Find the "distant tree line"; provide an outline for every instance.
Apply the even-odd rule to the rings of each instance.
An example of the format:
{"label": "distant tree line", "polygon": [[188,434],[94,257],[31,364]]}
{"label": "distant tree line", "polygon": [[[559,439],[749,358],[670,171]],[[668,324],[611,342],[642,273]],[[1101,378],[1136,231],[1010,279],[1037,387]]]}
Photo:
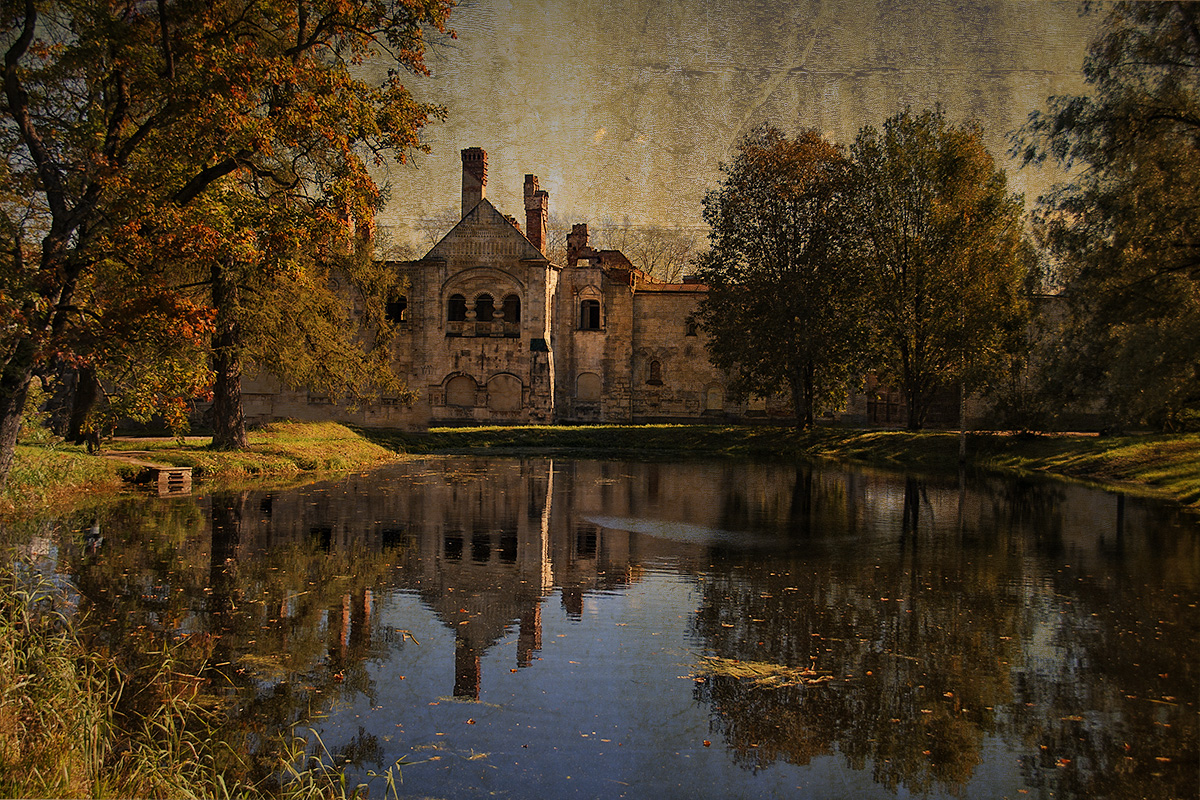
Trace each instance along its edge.
{"label": "distant tree line", "polygon": [[[1071,178],[1040,199],[1031,221],[1024,218],[1022,198],[1010,192],[974,124],[951,125],[941,109],[899,112],[878,130],[866,126],[846,149],[809,130],[792,139],[772,128],[761,128],[742,139],[719,187],[704,199],[711,248],[697,263],[710,292],[696,317],[709,334],[712,360],[732,376],[732,387],[739,395],[789,393],[800,427],[812,426],[815,413],[840,407],[854,383],[869,372],[904,392],[910,429],[923,426],[935,393],[990,391],[995,410],[1017,428],[1062,425],[1083,418],[1105,426],[1152,426],[1171,431],[1193,427],[1200,421],[1200,213],[1200,6],[1188,3],[1120,3],[1113,7],[1083,66],[1092,94],[1053,99],[1014,135],[1013,151],[1028,165],[1055,160]],[[1037,294],[1053,291],[1063,309],[1033,318]]]}

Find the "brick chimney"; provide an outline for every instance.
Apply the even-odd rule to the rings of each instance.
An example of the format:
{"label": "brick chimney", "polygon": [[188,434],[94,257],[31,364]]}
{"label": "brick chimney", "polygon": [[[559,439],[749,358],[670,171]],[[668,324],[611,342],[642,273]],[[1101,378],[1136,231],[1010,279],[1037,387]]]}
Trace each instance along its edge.
{"label": "brick chimney", "polygon": [[548,191],[538,189],[538,180],[536,176],[531,174],[526,174],[524,184],[524,201],[526,212],[526,236],[537,249],[545,254],[547,246]]}
{"label": "brick chimney", "polygon": [[583,251],[588,248],[589,236],[588,227],[586,223],[578,223],[573,225],[570,233],[567,238],[568,265],[573,267]]}
{"label": "brick chimney", "polygon": [[463,170],[462,185],[462,216],[465,217],[470,210],[485,197],[485,191],[487,176],[487,153],[481,148],[475,147],[462,150],[461,154]]}

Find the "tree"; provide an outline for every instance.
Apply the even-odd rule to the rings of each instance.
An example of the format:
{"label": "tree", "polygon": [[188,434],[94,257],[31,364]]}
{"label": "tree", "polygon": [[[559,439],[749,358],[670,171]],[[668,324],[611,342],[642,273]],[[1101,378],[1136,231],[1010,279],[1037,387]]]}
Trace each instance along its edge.
{"label": "tree", "polygon": [[1023,198],[1008,192],[1006,178],[982,143],[982,132],[975,124],[949,125],[940,109],[918,113],[907,110],[886,120],[880,132],[869,126],[861,129],[851,150],[865,183],[865,208],[860,223],[871,242],[875,295],[873,314],[879,327],[881,377],[904,391],[910,430],[922,427],[935,391],[958,385],[962,391],[978,388],[1004,363],[1004,356],[1022,342],[1027,312],[1025,281],[1036,263],[1035,252],[1023,233]]}
{"label": "tree", "polygon": [[[443,31],[452,0],[356,0],[328,5],[310,0],[136,0],[6,3],[0,14],[0,47],[4,52],[3,96],[0,105],[0,146],[6,157],[0,176],[0,236],[5,258],[0,277],[0,305],[6,322],[0,333],[0,487],[7,476],[29,380],[50,361],[88,310],[79,305],[80,292],[101,277],[113,230],[135,223],[147,242],[178,223],[172,217],[217,186],[237,182],[261,203],[307,208],[315,215],[363,224],[379,193],[367,167],[420,146],[418,130],[441,110],[415,101],[399,79],[403,69],[424,73],[425,30]],[[382,53],[396,65],[378,85],[357,77],[356,66],[373,53]],[[159,278],[153,257],[135,264],[151,285]]]}
{"label": "tree", "polygon": [[1200,160],[1195,149],[1200,132],[1200,7],[1190,3],[1119,3],[1111,8],[1100,35],[1090,46],[1082,70],[1093,91],[1087,96],[1050,98],[1048,110],[1032,113],[1014,148],[1027,164],[1050,161],[1067,170],[1069,178],[1041,200],[1036,223],[1059,268],[1058,282],[1068,299],[1070,310],[1053,356],[1049,383],[1063,399],[1103,400],[1114,422],[1151,423],[1168,430],[1195,424],[1200,415]]}
{"label": "tree", "polygon": [[710,249],[698,262],[698,276],[710,288],[696,315],[709,337],[708,346],[713,363],[731,375],[731,387],[737,394],[790,392],[799,428],[811,428],[817,410],[843,401],[848,383],[861,366],[867,340],[863,260],[855,217],[858,185],[855,170],[841,150],[810,129],[791,140],[774,128],[763,128],[742,139],[733,162],[722,167],[725,176],[720,187],[706,195],[704,216],[710,227]]}

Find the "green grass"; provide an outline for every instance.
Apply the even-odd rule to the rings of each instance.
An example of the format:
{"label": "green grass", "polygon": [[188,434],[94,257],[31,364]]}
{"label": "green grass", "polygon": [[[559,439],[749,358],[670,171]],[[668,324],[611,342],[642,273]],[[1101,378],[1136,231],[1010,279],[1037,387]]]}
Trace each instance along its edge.
{"label": "green grass", "polygon": [[[367,469],[397,458],[398,453],[370,441],[337,423],[276,423],[250,434],[249,451],[223,451],[210,449],[207,437],[189,437],[182,441],[171,438],[124,438],[104,443],[104,454],[130,453],[139,460],[193,468],[193,478],[228,485],[249,480],[282,482],[315,472],[342,472]],[[110,497],[121,490],[140,470],[113,458],[101,458],[85,453],[82,447],[55,443],[18,445],[5,488],[0,494],[0,512],[13,516],[28,516],[52,507],[78,506],[92,498]]]}
{"label": "green grass", "polygon": [[[958,433],[941,431],[910,432],[821,427],[809,432],[764,425],[513,426],[509,427],[437,428],[420,433],[373,429],[353,430],[337,423],[277,423],[251,434],[251,448],[245,452],[211,450],[207,439],[196,437],[181,442],[166,438],[125,439],[107,444],[108,451],[139,451],[141,459],[194,468],[194,479],[229,485],[235,483],[294,482],[316,473],[367,470],[407,454],[567,455],[572,457],[677,460],[697,458],[824,459],[922,471],[953,470],[958,464]],[[1200,508],[1200,434],[1111,436],[1077,435],[1017,436],[976,432],[968,436],[968,459],[973,466],[1001,472],[1029,472],[1100,483],[1173,499]],[[5,492],[0,495],[0,511],[31,513],[51,505],[60,507],[119,492],[121,474],[131,474],[131,469],[60,444],[56,446],[20,446]]]}
{"label": "green grass", "polygon": [[1200,434],[1130,435],[1104,437],[1073,436],[1041,437],[1026,439],[993,437],[982,450],[978,461],[983,466],[995,469],[1039,472],[1137,489],[1172,498],[1191,507],[1200,507]]}
{"label": "green grass", "polygon": [[[959,440],[957,432],[935,431],[910,432],[823,427],[807,432],[767,426],[677,425],[648,425],[640,426],[569,426],[441,428],[422,433],[361,430],[363,436],[382,445],[409,453],[487,453],[509,455],[562,454],[590,457],[672,460],[702,457],[742,457],[788,459],[823,459],[915,470],[953,470],[958,466]],[[999,472],[1021,472],[1083,480],[1176,500],[1193,507],[1200,507],[1200,434],[1104,436],[1078,434],[1016,436],[999,433],[974,433],[967,436],[968,462],[974,466]]]}
{"label": "green grass", "polygon": [[367,468],[396,458],[396,453],[366,439],[357,433],[338,423],[286,423],[280,422],[250,433],[250,449],[246,451],[224,451],[211,449],[206,438],[190,437],[181,443],[173,439],[127,438],[111,443],[108,450],[145,450],[147,460],[193,468],[194,477],[226,479],[253,476],[293,476],[304,472],[343,471]]}
{"label": "green grass", "polygon": [[117,463],[88,455],[82,447],[63,445],[24,445],[17,445],[12,466],[4,488],[0,495],[0,512],[31,512],[65,504],[78,505],[85,502],[89,496],[106,496],[120,490],[123,484],[120,467]]}

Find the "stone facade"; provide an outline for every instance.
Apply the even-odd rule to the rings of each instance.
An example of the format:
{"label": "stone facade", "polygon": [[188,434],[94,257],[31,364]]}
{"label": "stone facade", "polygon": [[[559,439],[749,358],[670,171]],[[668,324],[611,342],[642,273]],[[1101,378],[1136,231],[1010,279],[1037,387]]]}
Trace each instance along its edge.
{"label": "stone facade", "polygon": [[406,295],[388,306],[400,327],[393,366],[418,398],[412,406],[387,401],[353,410],[333,406],[320,396],[286,390],[268,381],[247,381],[244,397],[248,419],[263,422],[275,419],[339,419],[363,425],[420,428],[435,424],[539,424],[559,422],[622,423],[695,419],[747,410],[728,407],[725,376],[709,363],[703,335],[688,320],[707,288],[698,283],[664,284],[635,268],[620,251],[591,249],[586,225],[575,225],[569,238],[567,264],[553,264],[547,254],[548,193],[540,189],[536,175],[524,176],[525,227],[499,211],[486,196],[487,156],[481,148],[462,150],[462,219],[420,260],[395,264],[409,285]]}

